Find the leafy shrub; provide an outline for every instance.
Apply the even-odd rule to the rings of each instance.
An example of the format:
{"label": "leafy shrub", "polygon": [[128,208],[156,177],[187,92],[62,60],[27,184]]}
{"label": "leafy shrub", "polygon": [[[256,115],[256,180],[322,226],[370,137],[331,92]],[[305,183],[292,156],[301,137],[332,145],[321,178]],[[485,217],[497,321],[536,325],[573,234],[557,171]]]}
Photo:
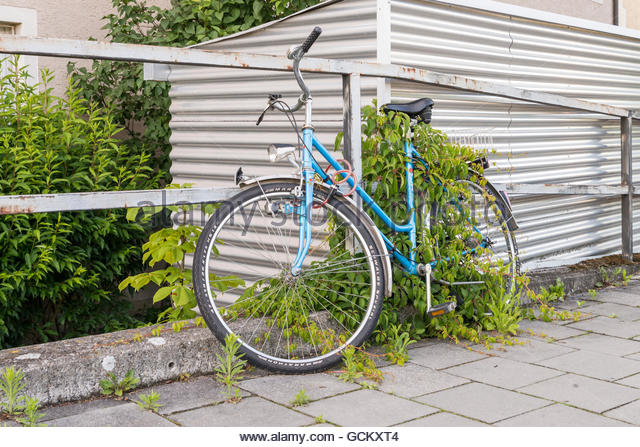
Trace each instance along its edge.
{"label": "leafy shrub", "polygon": [[[140,224],[126,221],[124,210],[6,215],[0,218],[0,348],[28,343],[40,342],[134,326],[140,322],[127,315],[128,308],[117,292],[118,280],[132,272],[140,271],[140,245],[147,233]],[[68,99],[54,97],[47,85],[53,77],[44,70],[42,76],[43,84],[37,88],[25,84],[27,75],[14,58],[12,73],[0,80],[0,194],[40,194],[156,188],[159,182],[149,166],[152,150],[134,151],[115,138],[120,131],[110,111],[86,102],[72,84],[68,89]]]}
{"label": "leafy shrub", "polygon": [[[484,156],[487,152],[450,142],[446,134],[420,122],[413,129],[411,140],[418,151],[429,164],[429,170],[419,163],[414,163],[414,184],[416,199],[418,243],[416,257],[418,262],[426,263],[434,259],[449,259],[449,262],[439,262],[434,269],[434,278],[449,281],[484,281],[485,284],[465,285],[454,290],[448,286],[432,282],[432,296],[435,303],[454,299],[459,294],[464,303],[453,313],[434,319],[426,315],[427,308],[424,278],[404,274],[400,268],[394,268],[393,296],[385,300],[375,336],[377,342],[395,345],[400,340],[430,336],[450,337],[456,340],[460,337],[477,341],[482,330],[493,330],[505,335],[514,333],[522,316],[513,304],[515,297],[505,293],[505,267],[484,267],[489,272],[481,277],[474,265],[479,257],[471,254],[464,255],[466,239],[473,237],[473,229],[462,219],[447,223],[430,221],[429,209],[435,206],[446,206],[453,198],[465,193],[455,180],[468,178],[480,184],[485,180],[470,169],[468,162]],[[410,119],[403,113],[380,113],[375,105],[364,107],[362,130],[362,186],[396,222],[407,222],[409,215],[405,200],[405,164],[404,143],[410,136]],[[406,233],[393,234],[393,244],[403,253],[410,253],[411,243]],[[367,210],[381,230],[387,227],[378,216]],[[408,328],[408,336],[397,331],[400,324]],[[336,139],[336,150],[342,138],[341,132]],[[481,173],[481,167],[473,165],[474,170]],[[462,215],[470,210],[457,210]],[[490,315],[495,310],[499,315]]]}
{"label": "leafy shrub", "polygon": [[[172,7],[167,9],[147,5],[145,0],[111,0],[116,12],[105,17],[107,22],[103,28],[107,30],[107,37],[113,42],[184,47],[248,29],[252,27],[291,14],[320,0],[172,0]],[[110,104],[114,106],[113,115],[115,123],[125,128],[127,135],[126,144],[136,148],[152,146],[157,148],[159,157],[155,159],[154,166],[160,168],[165,180],[169,179],[169,116],[168,82],[143,81],[143,65],[139,63],[95,60],[90,70],[70,62],[69,69],[86,99],[104,106]]]}
{"label": "leafy shrub", "polygon": [[[142,260],[152,267],[162,262],[167,267],[137,274],[124,279],[118,287],[121,291],[130,286],[137,291],[151,283],[155,284],[160,287],[153,296],[154,303],[162,301],[169,297],[172,305],[158,315],[158,322],[175,321],[173,328],[175,332],[179,331],[184,324],[181,320],[197,317],[194,309],[197,305],[195,294],[192,283],[192,269],[187,267],[187,256],[195,252],[196,245],[202,230],[199,226],[184,223],[170,228],[164,228],[151,234],[148,241],[142,246],[143,252]],[[174,213],[174,217],[181,222],[188,222],[192,213],[199,209],[204,216],[210,216],[218,204],[204,204],[200,206],[192,205],[168,206],[165,208]],[[217,277],[211,273],[209,277],[213,288],[221,291],[243,284],[243,281],[235,276]],[[160,207],[142,208],[141,222],[146,220],[164,210]],[[128,219],[134,219],[138,214],[138,209],[130,209]],[[175,188],[180,185],[170,185]]]}

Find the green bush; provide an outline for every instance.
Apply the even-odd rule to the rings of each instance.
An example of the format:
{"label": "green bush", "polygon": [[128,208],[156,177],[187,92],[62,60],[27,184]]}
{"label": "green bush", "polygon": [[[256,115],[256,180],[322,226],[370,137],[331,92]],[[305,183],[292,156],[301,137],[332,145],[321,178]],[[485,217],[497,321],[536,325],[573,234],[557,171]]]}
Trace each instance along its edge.
{"label": "green bush", "polygon": [[[172,7],[167,9],[147,5],[145,0],[111,0],[116,12],[105,17],[107,22],[103,28],[107,30],[107,37],[113,42],[184,47],[248,29],[254,26],[282,17],[319,2],[319,0],[172,0]],[[95,60],[90,69],[70,63],[68,68],[85,98],[92,102],[106,106],[112,104],[114,121],[125,129],[127,136],[126,143],[134,148],[152,146],[158,148],[152,166],[161,169],[165,181],[169,181],[169,159],[170,143],[168,82],[143,81],[143,65],[139,63]]]}
{"label": "green bush", "polygon": [[[450,259],[450,262],[439,262],[434,269],[434,278],[450,281],[486,281],[483,285],[464,286],[454,290],[438,283],[432,283],[432,296],[435,303],[454,299],[454,293],[459,293],[465,302],[453,313],[432,319],[426,316],[427,304],[424,278],[404,274],[399,267],[394,268],[393,295],[384,301],[383,308],[375,334],[376,342],[389,342],[390,334],[395,333],[399,336],[397,325],[401,325],[408,330],[412,338],[431,336],[467,338],[477,342],[482,331],[496,331],[502,335],[513,334],[522,315],[504,291],[505,268],[493,266],[491,272],[480,277],[474,266],[477,257],[462,254],[465,249],[465,240],[474,236],[465,219],[454,222],[436,222],[428,229],[424,224],[430,217],[421,213],[421,204],[445,206],[453,198],[463,193],[455,180],[469,176],[481,183],[486,180],[474,175],[467,163],[487,154],[483,151],[450,142],[446,134],[422,123],[414,127],[412,137],[413,144],[430,166],[428,171],[419,163],[414,163],[414,183],[416,198],[418,243],[416,257],[419,262],[428,262],[434,259]],[[405,201],[405,164],[404,143],[409,136],[410,123],[408,115],[378,112],[374,99],[374,105],[363,107],[362,142],[362,183],[364,188],[396,222],[406,222],[409,216]],[[406,233],[393,234],[393,243],[403,254],[411,251],[411,243]],[[369,213],[380,228],[384,229],[386,224],[368,208]],[[336,139],[336,150],[342,138],[340,133]],[[467,216],[470,210],[458,210]],[[482,172],[481,166],[473,166],[478,171]],[[494,312],[494,316],[487,315],[490,311]]]}
{"label": "green bush", "polygon": [[[148,233],[141,225],[126,221],[124,210],[8,215],[0,218],[0,348],[129,327],[140,323],[127,314],[127,307],[117,292],[117,283],[130,273],[140,271],[141,245]],[[42,72],[43,84],[37,87],[27,86],[26,71],[20,68],[14,58],[12,73],[0,80],[0,195],[39,194],[157,188],[158,181],[150,166],[151,150],[133,150],[115,138],[120,131],[110,111],[87,103],[73,86],[69,87],[67,100],[53,96],[48,86],[52,76],[46,71]]]}

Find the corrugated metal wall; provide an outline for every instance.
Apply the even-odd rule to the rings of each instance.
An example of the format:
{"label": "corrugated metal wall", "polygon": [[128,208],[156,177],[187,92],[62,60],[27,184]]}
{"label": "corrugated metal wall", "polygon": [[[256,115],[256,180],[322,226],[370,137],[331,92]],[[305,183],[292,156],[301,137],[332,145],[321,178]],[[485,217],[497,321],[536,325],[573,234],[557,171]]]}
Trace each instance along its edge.
{"label": "corrugated metal wall", "polygon": [[[564,27],[486,12],[439,4],[425,0],[391,0],[391,63],[408,65],[536,90],[626,107],[640,108],[640,40]],[[490,172],[491,180],[502,183],[562,183],[614,185],[620,183],[620,138],[619,121],[604,116],[438,88],[425,87],[403,82],[391,82],[391,96],[394,102],[430,95],[436,101],[433,126],[454,134],[478,133],[491,136],[496,154],[492,156],[495,166]],[[584,258],[620,252],[620,198],[600,198],[577,196],[513,196],[515,214],[521,227],[518,237],[522,259],[528,267],[572,263]],[[636,131],[634,179],[640,179],[640,134]],[[640,232],[636,231],[635,243],[640,245]],[[636,229],[640,223],[640,213],[636,213]]]}
{"label": "corrugated metal wall", "polygon": [[[300,43],[315,24],[323,27],[324,34],[309,53],[313,56],[342,59],[377,60],[414,66],[627,107],[640,108],[640,40],[451,6],[427,0],[391,0],[390,55],[378,44],[389,38],[389,30],[376,21],[377,0],[349,0],[339,1],[244,35],[202,44],[200,48],[282,55],[290,45]],[[402,82],[386,83],[393,102],[431,95],[436,101],[433,125],[453,134],[479,133],[492,136],[495,153],[490,178],[496,182],[601,184],[614,185],[620,182],[620,122],[609,117]],[[269,93],[279,92],[292,101],[300,92],[291,74],[243,70],[173,67],[170,72],[172,107],[172,172],[175,183],[194,183],[199,186],[230,186],[238,165],[250,176],[292,172],[288,164],[275,166],[267,162],[266,147],[271,142],[296,142],[288,123],[281,114],[271,113],[259,128],[254,125]],[[514,210],[521,227],[518,238],[525,267],[573,263],[583,258],[620,252],[620,204],[618,198],[539,195],[513,197]],[[341,78],[337,76],[307,75],[314,97],[314,121],[321,139],[329,146],[342,126]],[[362,104],[368,104],[376,94],[377,81],[363,78]],[[635,150],[635,178],[640,180],[640,152]],[[379,21],[390,22],[383,6]],[[640,228],[640,213],[636,213],[636,229]],[[636,231],[636,247],[640,246],[640,231]],[[640,134],[636,133],[636,148],[640,143]],[[386,35],[380,41],[378,28]]]}
{"label": "corrugated metal wall", "polygon": [[[233,176],[238,166],[243,166],[245,174],[254,175],[290,174],[293,168],[286,162],[277,166],[268,162],[266,150],[270,143],[296,143],[296,136],[284,114],[276,112],[268,113],[260,127],[255,126],[257,118],[266,105],[269,93],[281,93],[292,106],[301,92],[291,73],[284,73],[250,70],[195,68],[173,66],[169,76],[171,83],[172,174],[175,183],[195,183],[199,186],[233,186]],[[376,61],[376,3],[369,0],[353,0],[322,7],[254,32],[230,39],[199,45],[199,48],[281,55],[285,55],[288,48],[303,41],[315,24],[323,27],[323,36],[309,52],[310,56],[331,58]],[[314,124],[318,134],[327,147],[332,147],[337,132],[342,130],[342,80],[340,76],[306,75],[313,97]],[[376,94],[376,79],[365,79],[363,83],[363,102],[367,105]],[[302,123],[305,115],[301,111],[297,116]]]}

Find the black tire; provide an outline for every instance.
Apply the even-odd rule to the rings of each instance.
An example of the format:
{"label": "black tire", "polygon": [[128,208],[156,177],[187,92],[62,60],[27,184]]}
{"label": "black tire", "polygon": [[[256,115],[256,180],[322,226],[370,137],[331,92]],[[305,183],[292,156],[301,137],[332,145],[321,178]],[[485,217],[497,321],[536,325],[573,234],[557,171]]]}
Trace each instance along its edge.
{"label": "black tire", "polygon": [[[263,273],[245,273],[244,292],[231,304],[224,305],[221,298],[216,299],[208,281],[211,273],[218,277],[217,269],[222,269],[227,259],[221,250],[230,253],[235,248],[230,237],[224,240],[225,235],[240,234],[232,232],[237,216],[244,216],[242,210],[257,209],[264,219],[263,208],[277,220],[287,215],[287,202],[295,203],[294,189],[299,186],[299,181],[283,180],[258,184],[244,190],[217,209],[206,224],[198,241],[193,262],[194,287],[200,311],[210,329],[221,343],[230,332],[239,337],[240,350],[253,365],[282,373],[309,373],[323,370],[342,360],[341,352],[349,345],[359,346],[366,341],[375,328],[382,308],[384,293],[385,276],[382,257],[367,221],[352,203],[337,195],[333,195],[321,210],[344,221],[345,235],[351,235],[346,230],[353,232],[353,245],[358,244],[359,252],[354,249],[352,254],[347,253],[346,261],[332,262],[315,264],[304,267],[301,275],[292,279],[287,275],[286,268],[287,263],[271,252],[274,262],[263,269],[279,270],[275,263],[282,261],[284,266],[277,277],[272,275],[268,280],[261,278],[248,287],[247,284]],[[362,274],[365,293],[354,300],[353,310],[344,311],[346,316],[362,314],[362,320],[352,333],[347,332],[350,321],[340,323],[341,328],[331,319],[340,320],[341,316],[329,305],[330,311],[324,304],[332,295],[339,295],[327,281],[326,277],[312,270],[322,270],[324,265],[328,274],[335,277],[330,284],[337,284],[336,289],[340,290],[340,273],[347,274],[349,269],[358,270],[363,266],[368,270]],[[292,346],[295,356],[312,350],[307,346],[297,347],[295,335],[291,335],[292,328],[280,328],[277,323],[279,318],[289,321],[289,315],[279,316],[285,302],[287,311],[295,305],[301,306],[303,318],[308,305],[310,310],[306,315],[306,322],[310,335],[315,352],[304,358],[289,358]],[[271,222],[259,219],[256,225],[246,224],[247,240],[242,242],[248,247],[244,254],[245,258],[251,253],[259,257],[265,246],[253,243],[252,235],[265,236],[265,240],[278,237]],[[344,331],[345,342],[330,350],[319,355],[315,341],[332,345],[340,336],[328,335],[335,328],[334,332]],[[328,189],[318,185],[314,189],[314,203],[321,204],[328,198]],[[293,340],[287,347],[287,358],[279,351],[283,333],[286,344]],[[274,317],[271,303],[267,304],[267,297],[277,303],[282,302]],[[256,323],[252,315],[260,309],[265,309],[263,318]],[[236,265],[238,271],[250,269],[240,259]],[[286,250],[291,233],[285,237],[282,233],[283,246]],[[362,307],[357,304],[364,298],[368,299],[366,306]],[[277,346],[273,347],[278,330],[280,331]],[[214,244],[219,252],[211,258]],[[321,282],[311,290],[310,282]],[[265,346],[273,348],[273,352],[265,353]],[[284,251],[277,250],[274,242],[275,252],[284,256]],[[287,286],[292,290],[290,304]],[[246,308],[256,309],[249,316]],[[260,336],[253,339],[256,327]],[[343,255],[347,249],[335,250]],[[298,324],[298,329],[304,325],[304,319]],[[334,252],[329,243],[329,256]],[[253,287],[252,291],[245,297],[246,291]],[[260,334],[263,329],[268,329],[268,333]],[[320,211],[314,210],[314,219]],[[347,236],[341,242],[347,244]],[[337,269],[342,269],[337,273],[330,274]],[[317,310],[320,304],[325,310]],[[241,318],[237,316],[237,312],[243,313]],[[255,325],[252,334],[247,333]],[[305,267],[310,273],[305,276]],[[335,228],[331,234],[338,234]],[[328,343],[325,339],[325,335],[330,339]],[[276,331],[271,338],[274,327]],[[310,251],[307,260],[312,256]],[[294,281],[291,285],[286,281]],[[238,294],[240,290],[232,292]]]}

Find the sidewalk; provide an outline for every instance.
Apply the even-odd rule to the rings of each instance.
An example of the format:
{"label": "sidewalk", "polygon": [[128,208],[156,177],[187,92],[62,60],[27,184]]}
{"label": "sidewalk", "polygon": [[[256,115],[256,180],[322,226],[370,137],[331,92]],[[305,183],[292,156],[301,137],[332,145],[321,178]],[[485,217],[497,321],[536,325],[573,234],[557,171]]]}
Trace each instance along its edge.
{"label": "sidewalk", "polygon": [[[42,422],[50,426],[256,426],[487,426],[640,426],[640,280],[635,280],[626,287],[602,289],[595,298],[588,295],[569,298],[558,307],[575,310],[578,300],[585,301],[580,308],[584,318],[578,322],[561,322],[522,321],[519,338],[525,344],[486,351],[484,347],[472,346],[472,350],[443,341],[429,341],[412,345],[410,351],[411,361],[404,366],[382,366],[386,378],[377,390],[364,389],[358,383],[344,383],[329,373],[300,376],[269,375],[247,378],[239,384],[243,397],[238,404],[225,403],[221,388],[212,376],[202,376],[185,381],[159,385],[129,393],[128,398],[135,401],[137,394],[155,391],[160,394],[161,407],[158,414],[143,410],[131,401],[104,399],[55,406],[43,409],[46,414]],[[292,407],[290,403],[300,389],[304,389],[311,402],[304,406]]]}

